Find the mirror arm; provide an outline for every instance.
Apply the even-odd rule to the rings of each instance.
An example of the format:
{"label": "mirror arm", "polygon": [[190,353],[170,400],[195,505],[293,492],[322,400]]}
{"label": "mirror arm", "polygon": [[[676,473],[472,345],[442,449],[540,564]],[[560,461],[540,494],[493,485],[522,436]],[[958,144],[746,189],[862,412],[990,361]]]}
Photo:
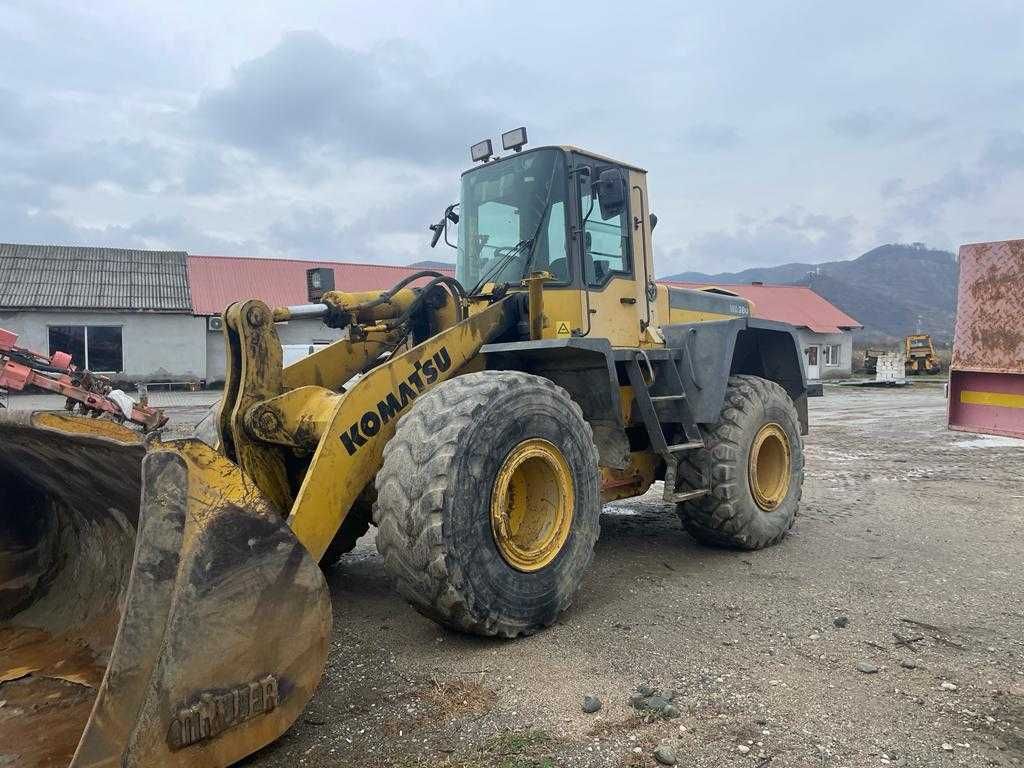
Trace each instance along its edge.
{"label": "mirror arm", "polygon": [[431,248],[435,248],[443,235],[446,245],[453,248],[457,248],[457,246],[449,241],[447,232],[449,220],[455,224],[459,224],[459,216],[453,210],[461,204],[457,202],[451,204],[446,207],[441,220],[435,224],[429,225],[429,228],[433,233],[430,245]]}
{"label": "mirror arm", "polygon": [[454,224],[459,224],[459,215],[454,212],[455,208],[460,206],[460,202],[456,202],[449,205],[445,210],[445,214],[443,219],[444,225],[444,238],[446,245],[454,249],[457,249],[457,245],[449,241],[448,236],[448,222],[450,221]]}

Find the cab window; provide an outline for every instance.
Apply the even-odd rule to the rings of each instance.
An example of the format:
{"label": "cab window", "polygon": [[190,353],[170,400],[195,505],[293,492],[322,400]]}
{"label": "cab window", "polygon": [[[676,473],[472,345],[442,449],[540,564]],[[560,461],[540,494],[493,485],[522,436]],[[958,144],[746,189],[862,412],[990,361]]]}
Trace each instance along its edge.
{"label": "cab window", "polygon": [[608,218],[603,218],[600,204],[591,193],[593,181],[600,169],[594,167],[589,178],[584,177],[580,185],[580,215],[584,220],[584,273],[588,286],[601,287],[615,275],[631,274],[628,220],[628,210],[622,210]]}
{"label": "cab window", "polygon": [[564,202],[559,201],[552,204],[546,233],[547,245],[541,252],[547,254],[548,261],[546,268],[553,276],[553,283],[567,283],[571,277],[566,247],[566,215]]}
{"label": "cab window", "polygon": [[465,286],[477,286],[482,282],[515,284],[534,271],[550,271],[556,283],[567,283],[571,276],[566,254],[568,225],[567,214],[568,186],[565,153],[555,147],[526,152],[475,168],[463,175],[459,227],[457,277]]}

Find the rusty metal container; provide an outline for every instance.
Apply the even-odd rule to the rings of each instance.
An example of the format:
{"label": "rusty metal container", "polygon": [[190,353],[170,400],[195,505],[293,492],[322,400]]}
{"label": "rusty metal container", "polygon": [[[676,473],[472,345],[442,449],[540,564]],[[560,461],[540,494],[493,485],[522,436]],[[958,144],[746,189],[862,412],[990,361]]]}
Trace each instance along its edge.
{"label": "rusty metal container", "polygon": [[950,370],[948,424],[951,429],[1024,438],[1024,239],[961,246],[959,253],[960,272],[954,346]]}

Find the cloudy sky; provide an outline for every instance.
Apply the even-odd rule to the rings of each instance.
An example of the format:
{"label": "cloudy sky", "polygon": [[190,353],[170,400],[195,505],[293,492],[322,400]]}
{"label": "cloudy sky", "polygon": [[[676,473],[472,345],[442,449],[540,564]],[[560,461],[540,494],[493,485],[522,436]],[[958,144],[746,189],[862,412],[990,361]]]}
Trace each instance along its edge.
{"label": "cloudy sky", "polygon": [[660,220],[655,240],[660,275],[687,269],[715,271],[786,262],[850,258],[882,242],[917,241],[952,249],[961,242],[1024,236],[1024,8],[1019,0],[824,3],[808,0],[685,0],[619,3],[488,2],[370,3],[306,0],[275,4],[220,0],[168,3],[164,0],[66,2],[0,0],[0,241],[167,247],[212,254],[278,256],[396,263],[452,256],[447,250],[429,251],[427,226],[458,193],[458,174],[468,163],[468,144],[525,123],[533,145],[572,142],[649,168],[652,205]]}

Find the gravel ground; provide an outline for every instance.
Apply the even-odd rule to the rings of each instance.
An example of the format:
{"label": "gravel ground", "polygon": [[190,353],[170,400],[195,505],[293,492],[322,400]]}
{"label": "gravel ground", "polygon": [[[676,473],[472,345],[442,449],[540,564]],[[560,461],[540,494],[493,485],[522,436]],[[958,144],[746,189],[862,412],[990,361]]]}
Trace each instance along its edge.
{"label": "gravel ground", "polygon": [[[336,615],[332,656],[323,684],[305,714],[285,737],[245,763],[250,766],[502,766],[506,768],[655,765],[653,750],[665,744],[685,766],[871,766],[1018,765],[1024,757],[1024,442],[946,432],[942,388],[920,386],[903,390],[829,388],[826,397],[812,401],[812,432],[807,441],[808,471],[802,511],[792,535],[780,546],[754,554],[703,549],[686,536],[657,493],[607,506],[595,560],[575,606],[552,629],[527,639],[505,642],[455,635],[421,617],[393,594],[370,536],[328,573]],[[674,692],[679,718],[646,720],[628,704],[632,693],[643,685]],[[604,707],[589,716],[580,707],[586,694],[598,696]]]}
{"label": "gravel ground", "polygon": [[[827,387],[825,398],[812,401],[804,500],[795,530],[780,546],[746,554],[700,547],[682,531],[672,509],[660,503],[659,492],[606,507],[596,557],[575,605],[552,629],[511,643],[452,634],[421,617],[393,594],[370,535],[327,573],[334,604],[333,650],[323,683],[304,715],[282,739],[243,763],[251,768],[279,766],[437,766],[521,768],[655,765],[654,750],[684,766],[1012,766],[1024,763],[1024,442],[946,432],[942,388],[917,385],[904,391]],[[673,696],[678,717],[646,718],[628,703],[639,685]],[[170,407],[178,431],[206,410],[198,401]],[[586,695],[598,696],[604,706],[594,715],[580,709]]]}

